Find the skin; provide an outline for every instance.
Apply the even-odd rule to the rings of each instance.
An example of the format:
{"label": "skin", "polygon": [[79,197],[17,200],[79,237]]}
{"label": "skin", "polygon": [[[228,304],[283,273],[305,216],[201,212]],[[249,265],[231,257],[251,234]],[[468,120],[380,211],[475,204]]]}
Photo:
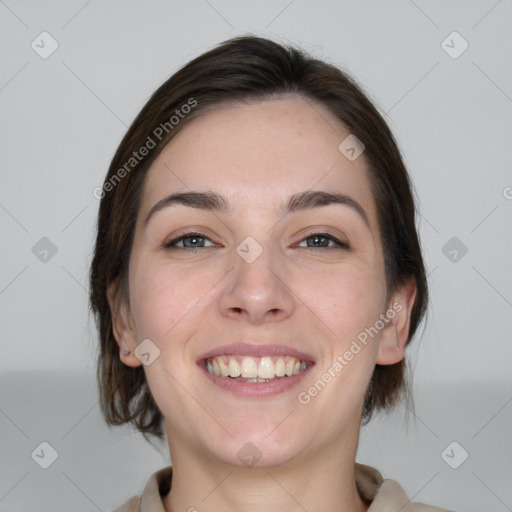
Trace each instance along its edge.
{"label": "skin", "polygon": [[[161,353],[145,370],[151,391],[164,416],[174,470],[171,492],[163,499],[165,511],[196,510],[221,511],[367,511],[355,487],[354,467],[364,395],[375,364],[393,364],[403,359],[415,289],[413,281],[394,294],[388,303],[383,258],[375,205],[367,178],[364,154],[351,163],[337,148],[350,132],[325,108],[294,96],[270,101],[228,105],[205,113],[183,128],[159,156],[146,177],[129,267],[129,307],[115,300],[115,282],[109,289],[114,331],[123,363],[134,368],[142,363],[132,353],[141,341],[149,338]],[[295,387],[276,396],[256,399],[237,396],[211,383],[197,363],[198,357],[213,347],[248,340],[259,345],[283,344],[311,355],[316,363]],[[373,325],[395,302],[402,309],[308,404],[302,405],[297,398],[325,373],[365,328]],[[144,224],[148,211],[169,193],[192,191],[213,191],[226,197],[233,208],[231,213],[175,205],[159,210]],[[335,204],[282,215],[279,210],[291,195],[309,190],[346,194],[363,206],[370,225],[350,206]],[[207,246],[192,249],[164,248],[162,244],[188,231],[199,231],[205,235]],[[264,250],[254,262],[248,264],[235,250],[248,235]],[[236,455],[248,441],[257,447],[261,457],[254,467],[246,467]],[[326,233],[351,245],[349,250],[323,239],[330,247],[309,247],[311,233]]]}

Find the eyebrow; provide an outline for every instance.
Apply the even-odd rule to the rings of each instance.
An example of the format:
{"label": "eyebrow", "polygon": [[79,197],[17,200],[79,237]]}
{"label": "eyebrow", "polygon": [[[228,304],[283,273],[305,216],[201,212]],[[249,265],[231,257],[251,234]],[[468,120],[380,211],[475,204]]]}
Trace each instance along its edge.
{"label": "eyebrow", "polygon": [[[285,216],[290,213],[336,204],[348,206],[358,213],[369,229],[371,229],[368,217],[364,209],[359,202],[349,196],[339,193],[331,193],[323,191],[306,191],[293,194],[281,210],[281,215]],[[179,205],[210,211],[216,211],[226,213],[232,212],[233,208],[230,205],[228,200],[223,196],[213,192],[190,192],[174,193],[165,197],[159,201],[151,208],[146,217],[143,225],[146,226],[151,218],[159,211],[170,206]]]}

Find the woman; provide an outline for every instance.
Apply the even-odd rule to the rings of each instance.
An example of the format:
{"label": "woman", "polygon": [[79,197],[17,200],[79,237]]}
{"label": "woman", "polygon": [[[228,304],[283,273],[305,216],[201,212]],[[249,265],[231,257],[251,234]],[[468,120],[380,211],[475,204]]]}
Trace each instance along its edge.
{"label": "woman", "polygon": [[384,480],[377,470],[355,463],[360,426],[375,410],[393,407],[404,393],[404,351],[422,319],[427,305],[426,277],[415,223],[415,208],[407,173],[389,127],[357,85],[337,68],[265,39],[245,36],[230,40],[188,63],[157,90],[134,121],[117,150],[102,188],[96,245],[91,271],[91,303],[99,325],[100,347],[98,373],[102,410],[109,425],[131,422],[144,435],[167,436],[173,465],[152,475],[141,497],[129,499],[118,511],[219,511],[288,510],[413,511],[442,509],[411,503],[396,481]]}

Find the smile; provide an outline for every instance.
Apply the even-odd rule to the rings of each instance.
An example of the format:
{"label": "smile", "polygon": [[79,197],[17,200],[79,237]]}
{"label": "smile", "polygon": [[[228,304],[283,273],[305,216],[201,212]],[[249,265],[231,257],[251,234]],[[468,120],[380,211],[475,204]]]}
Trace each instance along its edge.
{"label": "smile", "polygon": [[289,377],[300,374],[308,368],[308,361],[292,356],[273,356],[269,355],[258,357],[224,354],[205,359],[205,366],[208,373],[221,377],[232,379],[242,382],[255,383],[270,382],[275,380]]}
{"label": "smile", "polygon": [[283,395],[299,385],[313,369],[316,363],[315,359],[312,355],[298,350],[294,347],[276,344],[246,343],[240,343],[228,344],[212,348],[207,352],[200,355],[196,361],[198,365],[211,384],[217,389],[225,391],[245,399],[267,399]]}

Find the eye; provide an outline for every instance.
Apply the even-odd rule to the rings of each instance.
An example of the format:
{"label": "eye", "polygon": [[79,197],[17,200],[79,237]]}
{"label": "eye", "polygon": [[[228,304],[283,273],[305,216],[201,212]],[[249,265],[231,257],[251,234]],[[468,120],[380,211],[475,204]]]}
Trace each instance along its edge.
{"label": "eye", "polygon": [[174,248],[183,249],[193,249],[207,247],[212,247],[216,245],[208,238],[200,233],[186,233],[176,238],[171,240],[164,243],[164,247],[170,249]]}
{"label": "eye", "polygon": [[350,247],[347,242],[343,242],[331,235],[326,233],[316,233],[310,235],[303,240],[297,245],[300,247],[304,247],[316,249],[317,248],[338,248],[349,249]]}

